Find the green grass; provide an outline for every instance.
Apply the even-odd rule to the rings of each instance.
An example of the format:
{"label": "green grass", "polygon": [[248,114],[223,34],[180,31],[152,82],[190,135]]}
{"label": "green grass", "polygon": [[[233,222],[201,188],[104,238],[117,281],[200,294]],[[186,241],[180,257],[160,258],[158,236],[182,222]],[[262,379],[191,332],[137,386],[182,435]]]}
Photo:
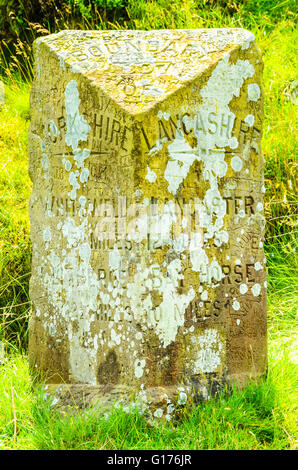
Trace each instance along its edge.
{"label": "green grass", "polygon": [[[268,343],[269,353],[268,376],[262,384],[252,384],[243,391],[236,391],[231,395],[213,399],[196,407],[188,407],[179,419],[152,426],[136,413],[129,415],[119,410],[106,421],[92,411],[61,418],[44,398],[29,373],[27,355],[27,335],[30,304],[28,293],[31,248],[29,238],[28,203],[31,183],[28,174],[27,138],[29,119],[30,62],[22,65],[13,59],[6,66],[6,104],[0,107],[0,337],[6,348],[6,363],[0,366],[0,449],[295,449],[297,445],[297,392],[298,342],[296,321],[298,301],[297,286],[297,211],[296,106],[290,99],[290,87],[297,69],[296,46],[298,40],[293,3],[264,0],[240,2],[178,0],[170,4],[165,1],[128,1],[126,20],[110,25],[95,17],[81,19],[81,24],[67,23],[67,15],[63,26],[99,28],[128,27],[143,29],[219,27],[244,27],[253,31],[263,54],[264,63],[265,117],[262,147],[267,163],[265,178],[266,182],[265,207],[267,223],[265,248],[268,268]],[[19,80],[21,66],[29,83]],[[30,52],[29,42],[24,47]]]}
{"label": "green grass", "polygon": [[29,307],[28,284],[30,269],[30,251],[28,205],[31,184],[28,174],[28,159],[27,138],[29,122],[29,85],[21,84],[6,87],[6,102],[0,111],[0,330],[2,338],[7,343],[21,347],[27,345],[27,328]]}
{"label": "green grass", "polygon": [[[1,393],[0,398],[0,449],[164,449],[257,449],[295,449],[297,444],[295,437],[297,431],[295,411],[297,404],[297,356],[295,362],[293,338],[289,335],[291,329],[278,328],[270,322],[269,329],[269,371],[265,382],[259,385],[252,384],[242,391],[235,391],[231,395],[218,397],[198,406],[188,406],[179,417],[170,422],[157,423],[152,425],[136,412],[129,414],[117,409],[107,420],[92,410],[62,417],[51,406],[50,401],[44,401],[40,388],[35,389],[28,370],[28,363],[25,356],[13,355],[0,370]],[[14,396],[15,418],[12,402]],[[17,433],[15,437],[15,421]]]}

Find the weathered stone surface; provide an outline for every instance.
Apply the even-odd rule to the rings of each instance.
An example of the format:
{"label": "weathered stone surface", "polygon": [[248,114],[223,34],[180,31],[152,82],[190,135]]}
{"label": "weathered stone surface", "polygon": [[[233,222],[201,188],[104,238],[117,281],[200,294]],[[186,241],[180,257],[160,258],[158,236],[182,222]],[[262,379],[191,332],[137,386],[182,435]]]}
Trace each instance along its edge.
{"label": "weathered stone surface", "polygon": [[112,410],[113,408],[117,410],[121,407],[124,411],[129,413],[135,409],[150,421],[156,418],[162,418],[168,420],[177,415],[182,408],[187,402],[191,403],[193,398],[191,393],[185,393],[185,387],[178,387],[174,385],[165,387],[152,387],[136,392],[136,388],[125,385],[118,384],[114,385],[110,384],[104,385],[74,384],[49,384],[45,386],[44,397],[50,399],[52,406],[54,406],[64,414],[86,409],[91,408],[99,414],[104,414]]}
{"label": "weathered stone surface", "polygon": [[30,165],[33,189],[30,201],[31,236],[33,249],[32,274],[30,288],[33,310],[30,326],[30,362],[47,375],[49,383],[84,384],[97,387],[125,387],[142,394],[157,387],[189,395],[194,392],[205,397],[217,388],[234,381],[243,386],[248,378],[262,374],[266,366],[266,275],[263,248],[264,225],[263,208],[263,159],[260,146],[263,114],[263,98],[261,86],[262,61],[252,34],[245,30],[217,30],[129,31],[92,32],[66,31],[37,40],[35,44],[36,75],[31,94]]}

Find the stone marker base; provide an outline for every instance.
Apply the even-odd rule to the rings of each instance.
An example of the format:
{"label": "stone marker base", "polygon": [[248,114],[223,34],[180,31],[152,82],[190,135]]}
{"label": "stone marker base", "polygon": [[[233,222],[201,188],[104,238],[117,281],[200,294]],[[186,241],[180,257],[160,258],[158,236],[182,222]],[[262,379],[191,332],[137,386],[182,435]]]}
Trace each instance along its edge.
{"label": "stone marker base", "polygon": [[94,408],[101,414],[109,413],[114,408],[123,408],[123,410],[129,412],[137,408],[139,412],[149,418],[160,418],[169,420],[187,404],[196,403],[208,400],[220,393],[230,393],[232,390],[232,384],[241,389],[247,384],[249,380],[257,382],[264,378],[264,374],[257,374],[253,375],[243,374],[240,381],[231,376],[224,383],[219,381],[217,377],[209,377],[204,381],[192,386],[179,384],[180,385],[159,386],[142,389],[119,384],[117,385],[110,384],[102,385],[78,384],[47,384],[44,389],[46,394],[53,397],[52,405],[64,414],[68,412],[83,410]]}
{"label": "stone marker base", "polygon": [[142,413],[149,417],[153,417],[170,419],[176,408],[192,401],[193,397],[191,393],[190,387],[178,386],[154,387],[143,390],[137,390],[133,387],[122,385],[100,385],[78,384],[49,384],[45,386],[45,393],[53,397],[53,404],[58,409],[64,412],[74,410],[84,410],[90,408],[96,408],[98,412],[103,413],[109,412],[114,408],[122,408],[127,412],[132,411],[136,408]]}

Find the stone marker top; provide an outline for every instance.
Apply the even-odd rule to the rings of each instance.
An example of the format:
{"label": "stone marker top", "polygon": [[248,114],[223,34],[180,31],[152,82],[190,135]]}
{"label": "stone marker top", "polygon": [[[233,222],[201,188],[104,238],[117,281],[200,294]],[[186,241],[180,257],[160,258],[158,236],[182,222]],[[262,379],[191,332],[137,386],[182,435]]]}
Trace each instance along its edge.
{"label": "stone marker top", "polygon": [[[39,38],[36,42],[36,56],[42,58],[39,48],[46,47],[55,53],[63,70],[83,75],[109,95],[117,104],[131,114],[137,114],[147,111],[157,103],[162,101],[170,94],[181,88],[218,62],[225,54],[241,47],[242,51],[248,49],[255,38],[253,34],[243,29],[200,29],[196,30],[112,31],[63,31],[43,38]],[[38,73],[42,64],[38,64],[36,69]]]}

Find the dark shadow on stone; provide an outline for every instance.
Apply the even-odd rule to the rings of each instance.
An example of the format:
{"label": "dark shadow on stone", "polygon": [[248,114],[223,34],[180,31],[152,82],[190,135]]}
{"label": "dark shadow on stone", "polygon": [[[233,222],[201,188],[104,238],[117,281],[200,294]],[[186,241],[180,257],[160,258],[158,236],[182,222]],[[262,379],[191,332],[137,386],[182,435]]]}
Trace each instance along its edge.
{"label": "dark shadow on stone", "polygon": [[98,383],[101,384],[116,384],[119,382],[120,370],[120,366],[117,360],[117,356],[115,352],[111,350],[108,354],[105,361],[101,363],[98,369],[97,375]]}
{"label": "dark shadow on stone", "polygon": [[[217,373],[209,373],[204,376],[204,381],[200,375],[191,377],[193,392],[194,392],[193,397],[194,403],[198,404],[207,400],[206,391],[209,398],[215,398],[221,395],[227,395],[232,392],[232,388],[228,382],[225,373],[223,377],[218,377]],[[206,390],[202,391],[202,386]]]}

